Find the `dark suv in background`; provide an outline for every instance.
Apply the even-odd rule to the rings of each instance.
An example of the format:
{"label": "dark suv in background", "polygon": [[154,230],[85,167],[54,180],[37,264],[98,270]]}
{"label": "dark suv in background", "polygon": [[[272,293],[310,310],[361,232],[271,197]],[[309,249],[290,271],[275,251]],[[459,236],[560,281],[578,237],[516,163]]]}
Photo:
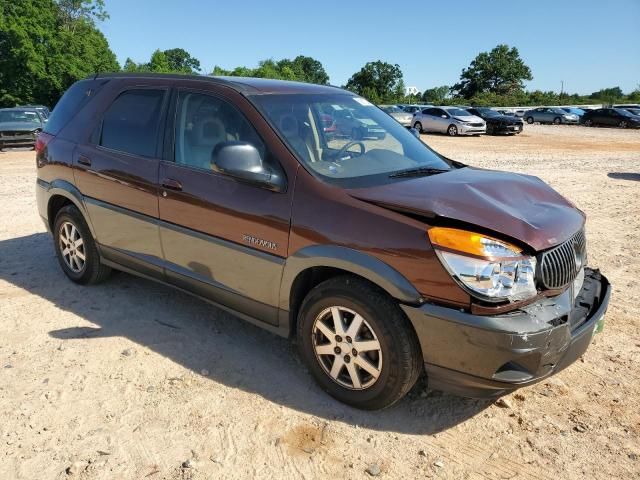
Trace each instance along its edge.
{"label": "dark suv in background", "polygon": [[[51,233],[60,267],[72,281],[83,284],[98,283],[114,268],[170,285],[212,302],[267,330],[296,338],[301,355],[321,387],[340,400],[360,408],[373,409],[389,406],[404,396],[425,369],[430,387],[476,397],[495,397],[543,379],[572,363],[586,350],[607,308],[611,286],[598,271],[586,267],[585,214],[536,177],[474,168],[440,156],[384,112],[354,94],[333,87],[260,79],[121,74],[97,76],[75,83],[60,100],[37,143],[37,201],[40,214]],[[326,133],[326,118],[353,118],[365,126]]]}

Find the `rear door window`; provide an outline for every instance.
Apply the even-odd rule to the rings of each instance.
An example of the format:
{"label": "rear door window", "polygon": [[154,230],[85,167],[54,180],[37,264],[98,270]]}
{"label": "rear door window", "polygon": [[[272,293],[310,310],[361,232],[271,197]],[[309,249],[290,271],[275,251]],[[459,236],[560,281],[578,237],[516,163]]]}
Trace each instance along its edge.
{"label": "rear door window", "polygon": [[135,155],[150,157],[156,156],[157,138],[165,90],[147,89],[136,89],[127,91],[119,95],[103,115],[102,127],[99,145],[109,149]]}

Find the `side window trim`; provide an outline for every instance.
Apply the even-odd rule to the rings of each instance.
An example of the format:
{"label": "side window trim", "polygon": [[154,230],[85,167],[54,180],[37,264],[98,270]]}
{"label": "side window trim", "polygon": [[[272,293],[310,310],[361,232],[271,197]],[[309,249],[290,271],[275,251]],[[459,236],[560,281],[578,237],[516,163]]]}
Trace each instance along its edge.
{"label": "side window trim", "polygon": [[[91,138],[92,143],[95,141],[94,145],[97,149],[137,158],[150,159],[155,159],[157,160],[162,158],[162,148],[161,141],[164,135],[161,129],[167,114],[170,88],[169,86],[161,85],[132,85],[124,87],[114,96],[112,100],[102,113],[96,127],[97,133],[92,133]],[[101,144],[102,140],[104,119],[111,106],[124,94],[135,90],[155,90],[164,92],[159,117],[157,120],[157,125],[155,137],[155,151],[153,156],[147,156],[111,148]]]}

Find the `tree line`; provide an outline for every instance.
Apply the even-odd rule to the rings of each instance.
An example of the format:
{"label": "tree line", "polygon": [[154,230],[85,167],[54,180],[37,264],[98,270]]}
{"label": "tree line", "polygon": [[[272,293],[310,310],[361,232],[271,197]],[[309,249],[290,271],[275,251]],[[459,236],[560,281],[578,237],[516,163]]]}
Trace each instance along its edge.
{"label": "tree line", "polygon": [[[260,61],[256,67],[238,66],[228,70],[216,65],[211,72],[203,72],[200,61],[182,48],[154,51],[147,62],[137,63],[129,57],[121,67],[95,22],[109,19],[103,0],[0,0],[0,107],[28,103],[35,103],[53,106],[62,94],[72,83],[93,73],[118,71],[246,76],[328,84],[329,78],[321,62],[311,57],[300,55],[292,59],[267,59]],[[459,83],[432,87],[415,95],[407,95],[402,71],[399,65],[381,61],[368,62],[342,86],[377,104],[392,103],[465,104],[494,106],[611,103],[626,101],[640,103],[640,86],[626,95],[619,87],[604,88],[589,95],[568,94],[564,92],[525,90],[523,82],[533,80],[532,72],[519,55],[517,48],[499,44],[489,52],[481,52],[461,73]]]}

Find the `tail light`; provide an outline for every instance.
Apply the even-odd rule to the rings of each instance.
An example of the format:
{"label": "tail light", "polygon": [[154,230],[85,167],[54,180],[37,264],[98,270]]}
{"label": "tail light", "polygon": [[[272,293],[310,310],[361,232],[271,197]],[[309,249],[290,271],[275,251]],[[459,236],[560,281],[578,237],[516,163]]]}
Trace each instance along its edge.
{"label": "tail light", "polygon": [[45,149],[47,145],[54,137],[53,135],[44,132],[40,132],[37,137],[36,140],[35,148],[36,154],[41,154]]}
{"label": "tail light", "polygon": [[48,144],[55,136],[44,132],[40,132],[37,136],[35,145],[36,157],[36,164],[38,168],[44,166],[47,162],[45,152]]}

